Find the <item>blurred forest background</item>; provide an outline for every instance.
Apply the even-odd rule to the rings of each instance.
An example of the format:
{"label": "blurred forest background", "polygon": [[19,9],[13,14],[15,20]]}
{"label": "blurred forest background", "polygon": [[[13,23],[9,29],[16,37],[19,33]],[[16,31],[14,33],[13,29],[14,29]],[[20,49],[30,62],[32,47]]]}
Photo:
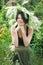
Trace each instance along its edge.
{"label": "blurred forest background", "polygon": [[[23,4],[23,0],[5,0],[0,0],[0,65],[14,65],[10,62],[12,61],[11,58],[13,54],[11,54],[11,52],[9,50],[9,46],[11,43],[11,36],[9,28],[10,28],[9,23],[9,21],[6,17],[6,11],[5,7],[10,6],[15,6],[17,2],[18,3],[21,5],[22,2]],[[27,8],[27,10],[34,12],[34,14],[42,23],[40,27],[40,32],[34,31],[33,37],[31,43],[30,42],[31,53],[30,62],[31,60],[31,65],[43,65],[43,0],[27,0],[28,2],[28,3],[23,6]],[[15,3],[13,4],[12,5],[12,1]],[[25,2],[26,0],[24,0]]]}

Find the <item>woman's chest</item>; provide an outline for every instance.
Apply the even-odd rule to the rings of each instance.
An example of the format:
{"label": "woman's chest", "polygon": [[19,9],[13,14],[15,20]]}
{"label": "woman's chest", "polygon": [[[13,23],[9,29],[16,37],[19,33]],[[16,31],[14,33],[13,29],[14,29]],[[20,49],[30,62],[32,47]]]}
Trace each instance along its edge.
{"label": "woman's chest", "polygon": [[18,35],[21,39],[22,37],[22,31],[19,30],[18,33]]}

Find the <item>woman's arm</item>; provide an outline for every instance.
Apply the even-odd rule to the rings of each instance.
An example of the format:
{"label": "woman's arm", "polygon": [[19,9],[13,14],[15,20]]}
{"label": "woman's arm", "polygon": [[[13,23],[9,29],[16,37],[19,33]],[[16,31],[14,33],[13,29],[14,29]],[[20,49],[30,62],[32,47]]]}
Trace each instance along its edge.
{"label": "woman's arm", "polygon": [[12,26],[11,29],[11,34],[12,40],[12,44],[16,46],[14,47],[18,47],[18,38],[17,31],[15,31],[15,26]]}
{"label": "woman's arm", "polygon": [[33,29],[31,28],[30,27],[28,31],[28,35],[27,37],[25,32],[26,31],[22,32],[22,36],[24,41],[24,45],[27,46],[30,44],[33,34]]}

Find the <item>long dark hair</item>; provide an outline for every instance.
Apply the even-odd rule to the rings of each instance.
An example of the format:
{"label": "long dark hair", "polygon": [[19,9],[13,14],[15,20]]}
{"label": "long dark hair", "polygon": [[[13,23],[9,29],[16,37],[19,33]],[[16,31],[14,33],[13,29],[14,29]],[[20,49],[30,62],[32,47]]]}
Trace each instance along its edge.
{"label": "long dark hair", "polygon": [[25,17],[24,13],[22,11],[18,11],[16,17],[16,21],[18,18],[19,13],[21,15],[23,20],[25,24],[28,23],[29,17],[28,13],[27,15],[26,13],[27,17]]}

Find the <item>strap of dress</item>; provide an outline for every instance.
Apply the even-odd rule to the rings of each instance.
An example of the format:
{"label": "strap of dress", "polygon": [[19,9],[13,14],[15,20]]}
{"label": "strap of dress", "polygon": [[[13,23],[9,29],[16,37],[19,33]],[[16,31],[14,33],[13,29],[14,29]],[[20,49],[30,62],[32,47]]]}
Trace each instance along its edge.
{"label": "strap of dress", "polygon": [[28,36],[28,27],[26,27],[26,36]]}

